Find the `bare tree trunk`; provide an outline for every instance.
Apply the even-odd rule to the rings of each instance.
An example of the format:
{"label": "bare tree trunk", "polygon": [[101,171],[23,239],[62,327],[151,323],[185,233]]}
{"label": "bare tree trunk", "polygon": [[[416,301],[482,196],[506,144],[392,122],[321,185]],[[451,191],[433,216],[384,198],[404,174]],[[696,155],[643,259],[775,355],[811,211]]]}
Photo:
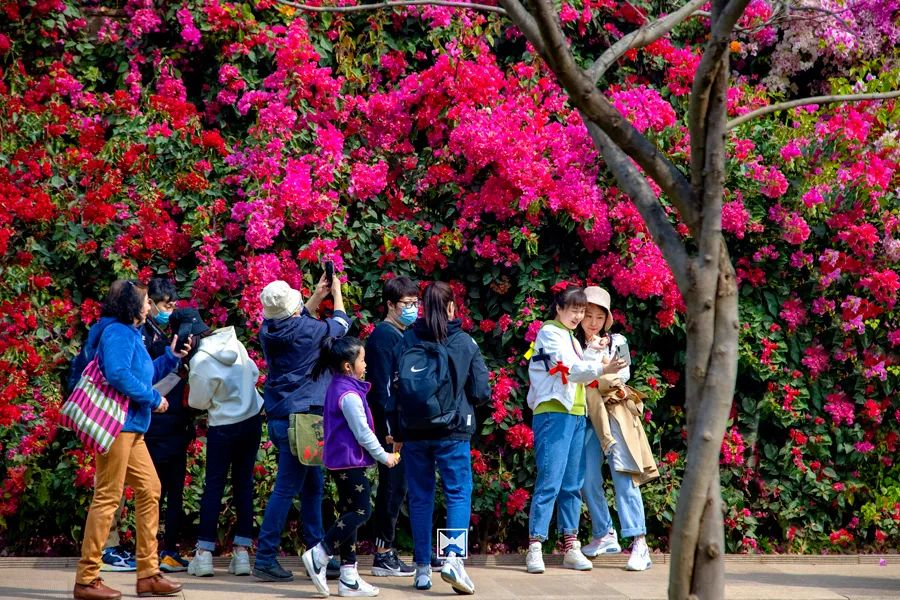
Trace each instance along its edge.
{"label": "bare tree trunk", "polygon": [[[692,294],[687,297],[688,347],[686,362],[688,461],[680,492],[676,516],[672,529],[672,563],[670,577],[669,597],[673,600],[718,600],[724,597],[724,537],[719,472],[720,449],[733,399],[737,362],[738,334],[738,300],[735,274],[723,240],[721,241],[716,282],[712,295]],[[710,275],[703,272],[701,279]]]}
{"label": "bare tree trunk", "polygon": [[[729,75],[729,58],[724,49],[734,21],[746,3],[712,0],[713,36],[703,57],[693,84],[689,114],[692,148],[691,163],[692,183],[701,213],[701,225],[697,240],[698,250],[689,267],[687,292],[684,296],[687,308],[686,409],[688,441],[687,464],[672,530],[672,565],[670,575],[669,597],[674,600],[718,600],[724,597],[724,536],[721,505],[719,459],[722,440],[733,399],[737,363],[738,323],[738,300],[735,274],[721,229],[722,207],[725,189],[725,162],[726,107]],[[722,33],[718,26],[724,23],[727,33]]]}
{"label": "bare tree trunk", "polygon": [[711,483],[701,519],[700,533],[695,560],[691,590],[693,595],[700,600],[718,600],[724,598],[724,557],[722,549],[724,545],[724,534],[722,526],[722,505],[719,472],[717,467],[716,474]]}

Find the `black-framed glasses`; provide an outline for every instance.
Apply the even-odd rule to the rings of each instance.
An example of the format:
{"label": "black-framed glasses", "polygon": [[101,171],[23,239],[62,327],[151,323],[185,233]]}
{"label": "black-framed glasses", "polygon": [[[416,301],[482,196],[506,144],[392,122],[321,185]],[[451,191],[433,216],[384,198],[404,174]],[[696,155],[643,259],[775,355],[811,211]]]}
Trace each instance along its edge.
{"label": "black-framed glasses", "polygon": [[420,300],[414,300],[412,301],[398,301],[397,305],[402,308],[406,308],[411,307],[418,308],[420,304]]}
{"label": "black-framed glasses", "polygon": [[162,308],[166,310],[173,311],[177,308],[177,300],[173,299],[174,300],[169,300],[157,302],[153,303],[159,307],[159,305],[162,305]]}

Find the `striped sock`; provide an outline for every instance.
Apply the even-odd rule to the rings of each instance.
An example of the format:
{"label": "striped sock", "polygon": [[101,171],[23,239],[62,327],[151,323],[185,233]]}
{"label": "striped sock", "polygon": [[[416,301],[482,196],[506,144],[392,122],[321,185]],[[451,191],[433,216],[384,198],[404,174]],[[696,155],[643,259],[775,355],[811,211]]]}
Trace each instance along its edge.
{"label": "striped sock", "polygon": [[534,537],[530,537],[529,540],[529,545],[530,545],[534,543],[542,544],[542,540],[539,538]]}
{"label": "striped sock", "polygon": [[564,534],[564,551],[568,551],[572,549],[573,545],[577,540],[577,535],[573,534]]}

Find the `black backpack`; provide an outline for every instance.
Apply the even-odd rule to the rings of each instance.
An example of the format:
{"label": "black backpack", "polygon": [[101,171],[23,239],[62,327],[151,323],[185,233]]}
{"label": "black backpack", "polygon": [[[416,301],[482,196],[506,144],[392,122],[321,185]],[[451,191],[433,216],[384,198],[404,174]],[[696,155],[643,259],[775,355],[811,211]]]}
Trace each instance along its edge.
{"label": "black backpack", "polygon": [[393,385],[392,393],[401,427],[406,430],[417,431],[447,428],[455,424],[458,412],[453,371],[446,347],[440,343],[416,339],[412,344],[407,346],[400,355]]}

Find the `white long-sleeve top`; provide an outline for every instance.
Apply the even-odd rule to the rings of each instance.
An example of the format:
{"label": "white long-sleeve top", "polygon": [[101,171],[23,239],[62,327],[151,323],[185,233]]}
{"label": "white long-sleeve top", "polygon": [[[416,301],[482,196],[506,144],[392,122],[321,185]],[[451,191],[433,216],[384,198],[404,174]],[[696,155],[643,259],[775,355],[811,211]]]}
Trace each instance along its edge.
{"label": "white long-sleeve top", "polygon": [[260,413],[264,401],[256,388],[259,370],[237,338],[233,326],[217,330],[214,334],[200,340],[199,349],[190,362],[189,381],[189,405],[194,408],[208,411],[208,422],[211,427],[239,423]]}
{"label": "white long-sleeve top", "polygon": [[378,440],[376,435],[369,426],[362,398],[356,392],[346,392],[340,400],[340,406],[342,413],[356,440],[375,460],[383,464],[387,464],[389,456]]}
{"label": "white long-sleeve top", "polygon": [[[547,321],[539,331],[534,343],[534,350],[529,363],[529,377],[530,385],[527,398],[528,406],[533,410],[541,404],[556,399],[568,410],[571,411],[575,401],[577,385],[589,383],[595,379],[602,373],[603,365],[597,356],[594,360],[585,358],[580,344],[571,331],[557,321]],[[563,378],[560,372],[552,374],[548,373],[559,363],[568,368],[566,376],[567,383],[563,383]]]}

